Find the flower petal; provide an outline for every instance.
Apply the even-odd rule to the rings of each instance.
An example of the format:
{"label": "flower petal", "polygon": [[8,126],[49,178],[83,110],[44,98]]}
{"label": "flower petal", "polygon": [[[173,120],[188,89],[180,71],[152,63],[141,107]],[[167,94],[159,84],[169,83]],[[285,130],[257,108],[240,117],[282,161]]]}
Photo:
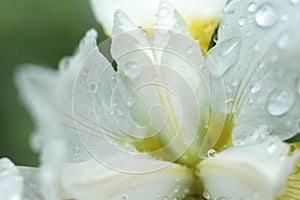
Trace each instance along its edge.
{"label": "flower petal", "polygon": [[20,174],[19,170],[18,169],[9,159],[5,158],[1,158],[0,161],[0,199],[11,200],[20,200],[22,199],[23,185],[23,178]]}
{"label": "flower petal", "polygon": [[[117,199],[133,199],[131,200],[148,199],[164,198],[173,199],[180,199],[192,192],[190,188],[194,181],[194,176],[192,171],[185,167],[175,164],[171,164],[170,166],[160,170],[143,174],[133,174],[117,171],[104,166],[93,159],[92,159],[83,163],[71,164],[65,167],[62,177],[62,184],[65,190],[69,192],[73,197],[79,200],[87,200],[106,199],[110,200]],[[151,164],[146,161],[145,163],[136,163],[132,165],[132,163],[124,160],[123,165],[131,165],[133,169],[138,168],[148,168],[148,164],[153,165],[160,164],[161,161],[155,161]]]}
{"label": "flower petal", "polygon": [[[200,40],[200,44],[206,52],[212,36],[215,31],[219,22],[219,15],[221,12],[225,3],[225,0],[216,0],[212,1],[208,0],[190,0],[186,1],[176,0],[166,1],[154,0],[150,1],[146,0],[129,0],[125,1],[115,0],[108,2],[103,1],[99,0],[91,0],[92,8],[98,20],[103,26],[106,32],[110,34],[113,26],[113,14],[116,10],[120,9],[127,13],[130,19],[132,19],[135,24],[144,28],[154,27],[155,15],[159,7],[159,5],[163,5],[168,2],[172,3],[177,10],[182,14],[184,18],[187,22],[189,29],[196,40]],[[163,9],[158,14],[163,17],[167,12],[167,10]]]}
{"label": "flower petal", "polygon": [[299,35],[300,27],[296,24],[299,24],[300,18],[299,14],[300,4],[293,1],[278,0],[278,1],[267,0],[256,2],[250,0],[242,1],[234,0],[228,2],[221,17],[221,24],[219,30],[217,44],[209,53],[207,62],[209,66],[215,66],[219,71],[222,76],[215,76],[216,79],[221,78],[224,82],[227,93],[227,101],[229,108],[226,113],[234,115],[235,127],[233,131],[233,138],[235,143],[238,140],[243,140],[250,135],[257,134],[268,134],[277,135],[282,139],[286,139],[299,132],[300,107],[299,84],[300,77],[299,58],[299,45],[300,40]]}
{"label": "flower petal", "polygon": [[[113,69],[105,57],[100,54],[97,48],[90,55],[83,66],[82,72],[90,71],[93,76],[87,77],[83,72],[76,81],[78,84],[75,88],[75,108],[80,109],[79,113],[87,111],[86,105],[91,116],[98,115],[88,120],[97,124],[109,134],[121,138],[118,142],[129,143],[133,144],[139,151],[146,152],[162,159],[170,161],[175,161],[191,165],[197,163],[200,159],[198,155],[203,143],[209,116],[209,92],[207,86],[207,74],[204,69],[203,64],[204,60],[201,56],[201,50],[196,42],[190,37],[182,32],[176,32],[175,24],[179,21],[180,30],[187,30],[179,15],[170,4],[164,6],[168,11],[170,15],[166,21],[158,19],[159,23],[163,21],[171,33],[164,34],[157,30],[153,36],[147,37],[141,29],[131,30],[133,24],[122,11],[116,11],[114,33],[111,44],[111,54],[118,66],[117,73]],[[89,89],[93,82],[97,87],[92,94]],[[167,44],[163,44],[159,39],[166,39]],[[186,154],[184,161],[180,159]]]}
{"label": "flower petal", "polygon": [[62,59],[59,65],[59,71],[52,70],[35,66],[25,66],[19,69],[16,74],[15,81],[25,105],[31,113],[36,123],[36,133],[32,140],[34,148],[41,152],[42,167],[41,171],[42,181],[42,191],[45,199],[59,199],[60,193],[56,187],[60,169],[63,163],[68,162],[77,162],[89,159],[90,156],[81,142],[75,130],[72,114],[72,95],[73,83],[82,63],[85,58],[96,45],[96,39],[97,33],[93,30],[89,31],[81,42],[78,50],[73,56]]}
{"label": "flower petal", "polygon": [[221,197],[234,200],[237,199],[257,199],[272,200],[278,195],[284,192],[286,181],[295,168],[300,155],[299,151],[295,152],[293,155],[289,156],[289,145],[273,138],[268,138],[267,140],[259,144],[239,146],[233,146],[228,148],[214,156],[203,161],[198,165],[199,172],[198,174],[202,180],[206,191],[203,196],[208,196],[211,198],[221,198]]}

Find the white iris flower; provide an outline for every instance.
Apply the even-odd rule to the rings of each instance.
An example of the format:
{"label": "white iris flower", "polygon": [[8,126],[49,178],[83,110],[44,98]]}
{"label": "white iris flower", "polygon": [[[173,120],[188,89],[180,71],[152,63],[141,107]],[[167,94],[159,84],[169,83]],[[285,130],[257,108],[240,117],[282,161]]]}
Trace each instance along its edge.
{"label": "white iris flower", "polygon": [[[16,82],[24,102],[36,122],[36,132],[33,138],[33,147],[41,153],[41,165],[39,169],[15,166],[6,158],[0,159],[0,199],[14,200],[23,199],[74,199],[79,200],[118,199],[128,200],[155,199],[219,199],[239,200],[244,199],[300,199],[300,144],[283,142],[300,132],[300,59],[299,15],[300,3],[296,0],[228,1],[224,8],[224,1],[171,1],[153,1],[135,0],[106,2],[93,0],[92,6],[97,18],[112,37],[110,41],[98,47],[96,43],[97,32],[89,30],[73,56],[62,59],[58,71],[32,66],[21,67],[16,75]],[[216,45],[209,49],[214,34],[218,26],[218,37],[214,38]],[[144,29],[155,25],[156,29]],[[158,7],[156,18],[154,14]]]}

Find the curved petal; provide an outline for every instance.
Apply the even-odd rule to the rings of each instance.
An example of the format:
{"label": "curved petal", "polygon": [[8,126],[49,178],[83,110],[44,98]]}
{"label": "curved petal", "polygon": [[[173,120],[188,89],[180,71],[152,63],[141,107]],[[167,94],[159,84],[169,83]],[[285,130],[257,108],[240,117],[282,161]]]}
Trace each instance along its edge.
{"label": "curved petal", "polygon": [[[129,0],[125,1],[119,0],[113,0],[108,2],[101,0],[91,0],[92,8],[98,20],[103,26],[107,33],[111,33],[113,25],[113,14],[116,10],[120,9],[127,13],[129,17],[133,20],[134,24],[141,27],[146,28],[154,27],[155,15],[158,9],[161,1],[161,5],[168,2],[172,3],[177,10],[182,14],[184,18],[187,22],[189,29],[196,40],[200,40],[201,46],[207,49],[212,35],[215,31],[219,22],[218,18],[222,10],[226,0],[216,0],[212,1],[208,0],[190,0],[186,1],[176,0],[165,1],[155,0],[150,1],[146,0]],[[163,16],[168,12],[162,9],[159,15]]]}
{"label": "curved petal", "polygon": [[198,174],[202,180],[205,189],[204,196],[215,199],[221,198],[221,197],[234,200],[243,199],[257,199],[272,200],[278,195],[284,192],[286,181],[295,168],[300,155],[299,150],[290,156],[290,149],[289,145],[273,138],[268,138],[267,140],[259,144],[229,147],[223,151],[206,159],[198,165],[199,172]]}
{"label": "curved petal", "polygon": [[58,71],[34,66],[26,66],[19,68],[14,79],[21,94],[22,99],[25,105],[31,113],[36,123],[36,132],[33,138],[33,145],[37,150],[41,152],[42,168],[41,173],[43,185],[42,189],[45,199],[57,199],[60,195],[56,187],[61,166],[66,161],[76,162],[86,160],[90,157],[80,140],[75,130],[75,125],[73,124],[72,109],[72,94],[73,82],[79,70],[81,65],[85,58],[96,45],[97,32],[91,29],[82,40],[76,53],[71,57],[67,57],[61,60]]}
{"label": "curved petal", "polygon": [[7,158],[1,158],[0,161],[0,199],[11,200],[20,200],[22,199],[23,185],[23,177],[21,176],[19,171],[17,167]]}
{"label": "curved petal", "polygon": [[[170,4],[166,4],[160,9],[168,9],[168,21],[158,17],[158,23],[164,23],[169,33],[157,31],[151,36],[147,37],[141,29],[132,30],[133,24],[122,11],[116,11],[114,33],[111,44],[111,54],[118,66],[117,72],[115,72],[106,58],[95,48],[85,62],[81,73],[76,81],[74,107],[79,113],[88,112],[90,116],[98,115],[93,119],[89,119],[113,136],[121,138],[118,142],[132,144],[140,151],[148,153],[165,160],[174,161],[191,165],[196,164],[200,159],[198,155],[204,141],[209,115],[209,93],[207,85],[207,75],[203,66],[204,59],[201,55],[201,50],[197,43],[188,35],[186,27],[181,17]],[[93,83],[97,87],[92,93],[90,87]],[[87,77],[84,71],[89,71],[91,76]]]}
{"label": "curved petal", "polygon": [[[298,11],[300,8],[300,3],[289,1],[279,0],[277,1],[267,0],[256,2],[250,0],[242,1],[234,0],[228,2],[221,17],[221,24],[219,29],[217,45],[209,52],[207,63],[209,66],[215,66],[219,71],[224,82],[227,93],[227,101],[229,108],[226,113],[232,115],[235,125],[233,132],[234,143],[238,140],[243,140],[250,135],[257,134],[267,134],[278,135],[282,140],[290,137],[299,131],[300,107],[299,84],[300,74],[299,61],[299,45],[300,39],[299,34],[300,28],[298,25],[300,21],[300,16]],[[216,75],[216,79],[221,78]]]}
{"label": "curved petal", "polygon": [[[163,198],[167,199],[181,199],[192,192],[190,188],[194,181],[194,176],[191,170],[182,166],[173,164],[161,170],[142,174],[133,174],[117,171],[104,166],[92,159],[83,163],[72,164],[65,166],[62,176],[62,184],[65,190],[73,197],[79,200],[83,200],[90,199],[88,200],[106,199],[110,200],[119,199],[130,199],[134,200]],[[134,164],[124,161],[123,165],[132,165],[132,168],[142,168],[147,167],[148,162],[142,163],[136,163]],[[150,165],[161,165],[159,161],[155,161]]]}

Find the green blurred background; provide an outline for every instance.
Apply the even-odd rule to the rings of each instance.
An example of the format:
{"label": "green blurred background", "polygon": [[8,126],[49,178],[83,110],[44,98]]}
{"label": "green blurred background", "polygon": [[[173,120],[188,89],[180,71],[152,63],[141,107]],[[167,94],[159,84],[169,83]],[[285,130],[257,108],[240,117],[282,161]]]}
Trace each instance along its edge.
{"label": "green blurred background", "polygon": [[88,0],[53,0],[49,1],[43,0],[0,0],[0,157],[8,157],[18,165],[37,166],[39,161],[38,155],[33,152],[29,145],[29,137],[34,129],[34,125],[28,113],[22,105],[12,79],[16,67],[23,63],[32,63],[50,67],[56,68],[59,61],[63,56],[71,55],[82,37],[88,29],[94,28],[99,32],[98,42],[104,40],[105,36],[102,31],[100,26],[95,20],[90,7]]}

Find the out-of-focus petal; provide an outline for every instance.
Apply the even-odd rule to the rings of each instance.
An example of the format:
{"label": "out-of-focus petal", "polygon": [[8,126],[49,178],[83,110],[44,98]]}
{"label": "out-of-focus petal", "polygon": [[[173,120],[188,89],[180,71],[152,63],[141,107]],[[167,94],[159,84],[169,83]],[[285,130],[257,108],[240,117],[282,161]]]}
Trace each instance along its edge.
{"label": "out-of-focus petal", "polygon": [[[138,200],[143,199],[148,200],[157,199],[181,199],[187,195],[193,193],[191,187],[194,182],[194,175],[192,171],[186,167],[174,164],[160,170],[141,174],[132,174],[130,173],[117,171],[104,166],[93,159],[82,163],[72,164],[65,166],[62,177],[62,184],[65,190],[74,198],[80,200],[85,200],[87,199],[92,200],[105,199],[109,200],[120,199],[127,199]],[[133,169],[145,168],[149,167],[148,164],[153,165],[161,165],[159,161],[154,161],[151,163],[146,162],[144,163],[134,163],[124,160],[122,165],[131,165]]]}
{"label": "out-of-focus petal", "polygon": [[0,199],[11,200],[20,200],[22,199],[23,185],[23,177],[21,176],[19,171],[17,167],[7,158],[1,158],[0,161]]}
{"label": "out-of-focus petal", "polygon": [[90,157],[80,140],[75,130],[72,114],[72,92],[74,80],[85,58],[96,45],[97,32],[91,29],[82,40],[74,56],[63,58],[60,63],[58,71],[53,70],[30,65],[19,68],[16,74],[15,79],[16,84],[21,94],[22,99],[25,105],[31,113],[36,123],[36,132],[33,138],[33,144],[34,148],[41,152],[41,158],[42,162],[41,171],[42,182],[41,184],[44,188],[41,189],[45,199],[57,199],[60,195],[56,185],[58,180],[60,169],[63,163],[68,161],[73,162],[88,160]]}
{"label": "out-of-focus petal", "polygon": [[243,1],[233,0],[228,2],[221,17],[221,24],[219,29],[217,45],[209,52],[207,62],[208,66],[215,66],[219,71],[222,76],[215,76],[216,79],[222,78],[226,89],[228,107],[227,114],[232,114],[234,123],[233,142],[235,143],[246,138],[250,135],[256,136],[260,134],[268,134],[277,135],[282,139],[288,138],[299,132],[300,106],[299,83],[300,78],[299,39],[300,26],[299,28],[300,17],[299,13],[300,5],[297,1],[271,0],[266,0],[255,2],[248,0]]}
{"label": "out-of-focus petal", "polygon": [[277,139],[269,138],[267,140],[259,144],[236,146],[229,147],[217,154],[210,157],[202,162],[198,166],[199,171],[198,173],[203,183],[205,189],[204,196],[215,199],[221,198],[225,198],[233,200],[244,199],[256,199],[273,200],[278,195],[283,193],[286,185],[286,181],[296,167],[296,164],[300,156],[299,150],[290,155],[290,148],[288,144],[284,143]]}

